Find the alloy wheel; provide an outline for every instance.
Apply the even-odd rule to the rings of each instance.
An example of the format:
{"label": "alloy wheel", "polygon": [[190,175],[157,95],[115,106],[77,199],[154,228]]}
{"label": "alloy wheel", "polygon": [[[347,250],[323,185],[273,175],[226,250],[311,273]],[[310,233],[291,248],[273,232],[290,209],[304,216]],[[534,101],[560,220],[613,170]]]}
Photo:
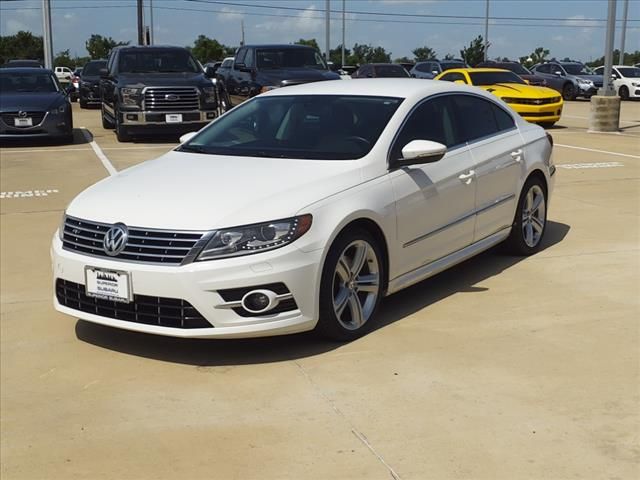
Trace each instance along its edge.
{"label": "alloy wheel", "polygon": [[541,239],[543,234],[546,220],[546,208],[544,192],[540,186],[534,184],[528,191],[523,205],[522,214],[522,232],[524,241],[528,247],[532,248],[537,246]]}
{"label": "alloy wheel", "polygon": [[338,260],[333,277],[333,306],[336,317],[341,326],[352,331],[361,328],[370,318],[375,308],[380,291],[380,270],[375,250],[366,240],[355,240],[344,249]]}

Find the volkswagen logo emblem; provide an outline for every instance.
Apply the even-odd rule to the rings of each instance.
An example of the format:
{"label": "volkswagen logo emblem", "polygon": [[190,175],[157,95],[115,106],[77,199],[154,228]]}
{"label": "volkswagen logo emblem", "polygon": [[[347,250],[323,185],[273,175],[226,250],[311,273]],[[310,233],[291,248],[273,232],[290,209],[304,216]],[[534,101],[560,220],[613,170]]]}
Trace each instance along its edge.
{"label": "volkswagen logo emblem", "polygon": [[123,223],[116,223],[105,234],[103,241],[103,251],[109,256],[116,256],[122,252],[126,246],[128,238],[128,229]]}
{"label": "volkswagen logo emblem", "polygon": [[179,100],[179,96],[174,94],[165,94],[165,100],[171,101],[175,101]]}
{"label": "volkswagen logo emblem", "polygon": [[18,115],[20,118],[24,118],[27,117],[27,112],[25,111],[20,111],[19,110]]}

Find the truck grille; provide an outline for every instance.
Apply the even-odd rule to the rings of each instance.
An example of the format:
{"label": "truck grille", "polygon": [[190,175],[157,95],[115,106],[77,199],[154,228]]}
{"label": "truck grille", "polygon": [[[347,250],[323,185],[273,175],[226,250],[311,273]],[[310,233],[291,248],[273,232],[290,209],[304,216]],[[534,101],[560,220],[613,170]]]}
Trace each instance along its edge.
{"label": "truck grille", "polygon": [[113,319],[143,324],[185,329],[200,328],[214,328],[189,302],[182,299],[167,298],[142,295],[135,295],[132,303],[123,303],[110,300],[105,300],[87,296],[84,285],[57,278],[56,283],[56,296],[60,305],[79,311]]}
{"label": "truck grille", "polygon": [[205,232],[160,230],[137,227],[128,227],[128,239],[124,250],[116,256],[107,256],[103,246],[104,235],[113,225],[89,221],[67,216],[64,223],[63,238],[63,249],[99,257],[105,257],[120,260],[147,263],[178,265],[188,263],[193,260],[206,241]]}
{"label": "truck grille", "polygon": [[[20,118],[17,112],[9,112],[7,113],[2,113],[1,116],[3,122],[8,126],[16,128],[33,128],[31,127],[15,127],[15,118]],[[26,112],[25,117],[32,118],[32,125],[33,127],[37,126],[41,124],[45,116],[45,112]]]}
{"label": "truck grille", "polygon": [[178,111],[199,110],[199,92],[197,88],[193,87],[147,87],[144,92],[145,111]]}

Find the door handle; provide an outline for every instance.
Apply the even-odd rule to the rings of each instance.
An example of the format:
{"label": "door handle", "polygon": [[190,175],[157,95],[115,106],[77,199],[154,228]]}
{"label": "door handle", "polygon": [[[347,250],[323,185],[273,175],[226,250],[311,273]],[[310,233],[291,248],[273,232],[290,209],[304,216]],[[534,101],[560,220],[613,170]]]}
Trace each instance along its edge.
{"label": "door handle", "polygon": [[523,152],[522,148],[517,150],[510,153],[511,157],[517,162],[520,162],[522,158],[521,156]]}
{"label": "door handle", "polygon": [[475,174],[475,170],[470,170],[468,173],[459,175],[458,177],[461,181],[467,185],[469,185],[472,181]]}

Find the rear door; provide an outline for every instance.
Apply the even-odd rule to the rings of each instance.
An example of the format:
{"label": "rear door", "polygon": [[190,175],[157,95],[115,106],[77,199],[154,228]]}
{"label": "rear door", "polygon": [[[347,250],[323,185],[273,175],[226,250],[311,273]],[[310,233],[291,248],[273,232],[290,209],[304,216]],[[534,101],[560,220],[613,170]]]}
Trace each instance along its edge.
{"label": "rear door", "polygon": [[464,136],[475,164],[474,168],[477,182],[476,197],[476,222],[474,230],[474,243],[512,225],[517,199],[517,190],[523,167],[524,151],[522,147],[523,142],[512,115],[492,101],[478,96],[466,94],[453,95],[457,118],[461,121]]}

